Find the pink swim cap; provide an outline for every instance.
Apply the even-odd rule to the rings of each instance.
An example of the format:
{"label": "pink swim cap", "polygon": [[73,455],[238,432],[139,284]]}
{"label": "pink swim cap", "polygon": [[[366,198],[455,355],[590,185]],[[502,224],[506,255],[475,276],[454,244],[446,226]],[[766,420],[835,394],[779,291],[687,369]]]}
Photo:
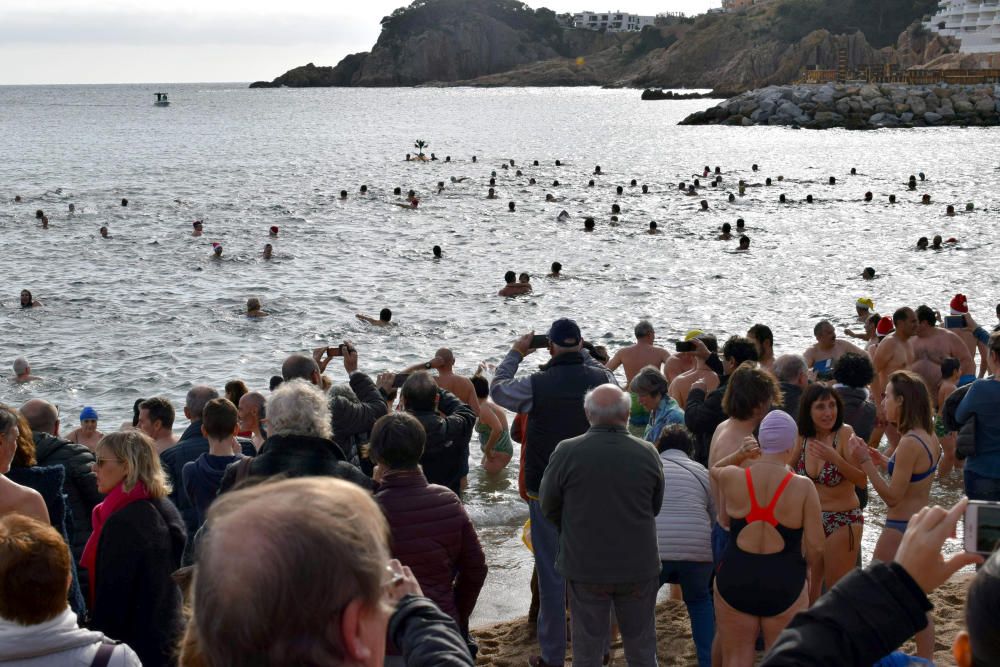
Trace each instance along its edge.
{"label": "pink swim cap", "polygon": [[780,410],[772,410],[760,424],[758,441],[763,454],[775,454],[789,451],[794,447],[798,431],[796,423],[788,413]]}

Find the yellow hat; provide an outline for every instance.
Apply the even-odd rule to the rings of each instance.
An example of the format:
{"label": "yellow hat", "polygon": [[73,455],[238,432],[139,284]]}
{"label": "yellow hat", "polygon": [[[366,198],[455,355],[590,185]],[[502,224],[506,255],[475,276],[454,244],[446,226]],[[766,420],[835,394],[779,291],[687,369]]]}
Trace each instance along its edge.
{"label": "yellow hat", "polygon": [[699,336],[703,335],[704,332],[700,330],[692,330],[687,332],[684,337],[684,341],[689,341]]}
{"label": "yellow hat", "polygon": [[874,303],[872,299],[865,297],[857,299],[856,306],[863,308],[867,310],[874,310]]}

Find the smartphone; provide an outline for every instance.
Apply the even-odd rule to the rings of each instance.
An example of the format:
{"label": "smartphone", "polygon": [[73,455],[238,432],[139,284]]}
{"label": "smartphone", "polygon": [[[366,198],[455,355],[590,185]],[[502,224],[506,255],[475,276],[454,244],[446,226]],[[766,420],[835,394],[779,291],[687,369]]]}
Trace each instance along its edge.
{"label": "smartphone", "polygon": [[680,341],[676,341],[675,348],[676,352],[693,352],[696,348],[696,344],[692,341],[682,341],[678,340]]}
{"label": "smartphone", "polygon": [[964,514],[964,547],[966,551],[989,556],[1000,546],[1000,501],[982,501],[970,500]]}
{"label": "smartphone", "polygon": [[336,347],[327,347],[327,357],[343,357],[343,350],[344,346],[341,345]]}
{"label": "smartphone", "polygon": [[406,373],[404,374],[395,374],[392,386],[395,389],[399,389],[403,385],[410,375],[411,374]]}
{"label": "smartphone", "polygon": [[949,315],[944,318],[945,329],[959,329],[966,328],[966,321],[964,315]]}
{"label": "smartphone", "polygon": [[547,348],[549,344],[549,339],[547,335],[534,335],[531,340],[530,347],[532,349],[538,349]]}

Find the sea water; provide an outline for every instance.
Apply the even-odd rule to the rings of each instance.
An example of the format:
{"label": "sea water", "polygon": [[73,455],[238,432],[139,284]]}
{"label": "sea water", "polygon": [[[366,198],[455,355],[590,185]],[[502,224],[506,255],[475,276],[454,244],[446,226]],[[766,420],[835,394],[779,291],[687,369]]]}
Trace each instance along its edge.
{"label": "sea water", "polygon": [[[443,345],[455,350],[457,372],[472,374],[480,361],[499,362],[515,337],[564,316],[577,319],[586,338],[614,350],[631,342],[634,323],[648,317],[664,346],[694,327],[725,338],[761,321],[773,328],[776,354],[804,351],[822,317],[855,329],[854,301],[871,296],[879,313],[924,303],[943,311],[954,293],[964,292],[978,321],[993,326],[998,290],[996,234],[1000,196],[996,129],[944,128],[863,132],[677,126],[683,117],[712,103],[706,100],[642,102],[637,91],[586,89],[247,89],[245,84],[0,87],[0,366],[6,375],[14,358],[23,354],[43,381],[24,386],[0,383],[0,401],[15,405],[38,395],[58,404],[67,432],[85,404],[97,407],[103,430],[117,429],[138,397],[168,396],[179,411],[191,385],[242,379],[263,392],[287,354],[350,339],[357,347],[364,372],[392,371],[429,358]],[[528,510],[517,495],[517,459],[496,479],[480,473],[478,443],[473,442],[467,506],[487,550],[490,572],[473,621],[477,624],[526,614],[531,558],[519,535]],[[508,300],[495,296],[506,270],[532,273],[533,295]],[[721,223],[745,219],[751,252],[735,253],[736,241],[715,241]],[[684,197],[676,183],[700,177],[705,166],[722,168],[723,183]],[[864,538],[866,560],[878,536],[885,507],[874,493]],[[377,330],[354,319],[358,311],[374,316],[388,306],[398,327]],[[915,252],[916,238],[938,234],[959,240],[943,251]],[[248,296],[261,297],[269,318],[249,320],[241,314]],[[936,502],[952,502],[961,491],[955,477],[934,492]],[[439,161],[405,162],[419,138]],[[419,209],[403,209],[393,190],[417,190]],[[44,307],[20,310],[19,290],[29,288]],[[562,262],[564,279],[545,279],[552,261]],[[498,200],[486,200],[490,173],[495,170]],[[170,107],[152,106],[157,91],[170,93]],[[327,371],[336,382],[347,379],[335,360]],[[521,365],[530,372],[545,360],[535,353]],[[872,283],[859,278],[865,265],[879,272]],[[212,241],[224,246],[222,260],[210,259]],[[265,242],[275,245],[272,261],[259,258]],[[907,178],[924,172],[916,191],[907,191]],[[190,235],[195,219],[204,220],[204,237]],[[596,218],[595,233],[582,232],[585,216]],[[51,228],[40,228],[35,209],[46,212]],[[614,203],[622,206],[617,227],[609,221]],[[740,178],[750,185],[732,204]],[[956,218],[943,216],[948,203],[960,211]],[[663,234],[645,233],[653,219]]]}

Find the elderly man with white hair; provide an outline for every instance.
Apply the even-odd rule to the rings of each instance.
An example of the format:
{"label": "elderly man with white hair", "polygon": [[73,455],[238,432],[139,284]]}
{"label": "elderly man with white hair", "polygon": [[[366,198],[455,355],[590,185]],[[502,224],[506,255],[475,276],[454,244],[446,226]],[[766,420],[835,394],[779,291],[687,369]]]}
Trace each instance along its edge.
{"label": "elderly man with white hair", "polygon": [[41,379],[42,378],[32,375],[29,362],[23,357],[17,357],[13,363],[13,370],[15,374],[12,381],[18,384],[21,384]]}
{"label": "elderly man with white hair", "polygon": [[586,393],[584,407],[590,427],[586,434],[560,442],[552,454],[540,484],[541,505],[544,515],[559,528],[559,546],[556,568],[565,579],[571,605],[573,665],[583,667],[602,665],[609,631],[612,604],[621,630],[627,664],[634,666],[656,666],[655,603],[660,568],[655,519],[660,510],[664,492],[663,470],[656,450],[650,443],[630,435],[627,429],[631,397],[614,385],[602,385]]}
{"label": "elderly man with white hair", "polygon": [[255,458],[238,461],[227,468],[220,487],[221,494],[248,477],[267,478],[278,476],[292,477],[331,476],[354,482],[368,491],[374,488],[373,482],[357,467],[348,462],[343,451],[332,439],[331,420],[327,397],[321,390],[302,378],[283,382],[268,398],[265,409],[268,422],[268,437]]}

